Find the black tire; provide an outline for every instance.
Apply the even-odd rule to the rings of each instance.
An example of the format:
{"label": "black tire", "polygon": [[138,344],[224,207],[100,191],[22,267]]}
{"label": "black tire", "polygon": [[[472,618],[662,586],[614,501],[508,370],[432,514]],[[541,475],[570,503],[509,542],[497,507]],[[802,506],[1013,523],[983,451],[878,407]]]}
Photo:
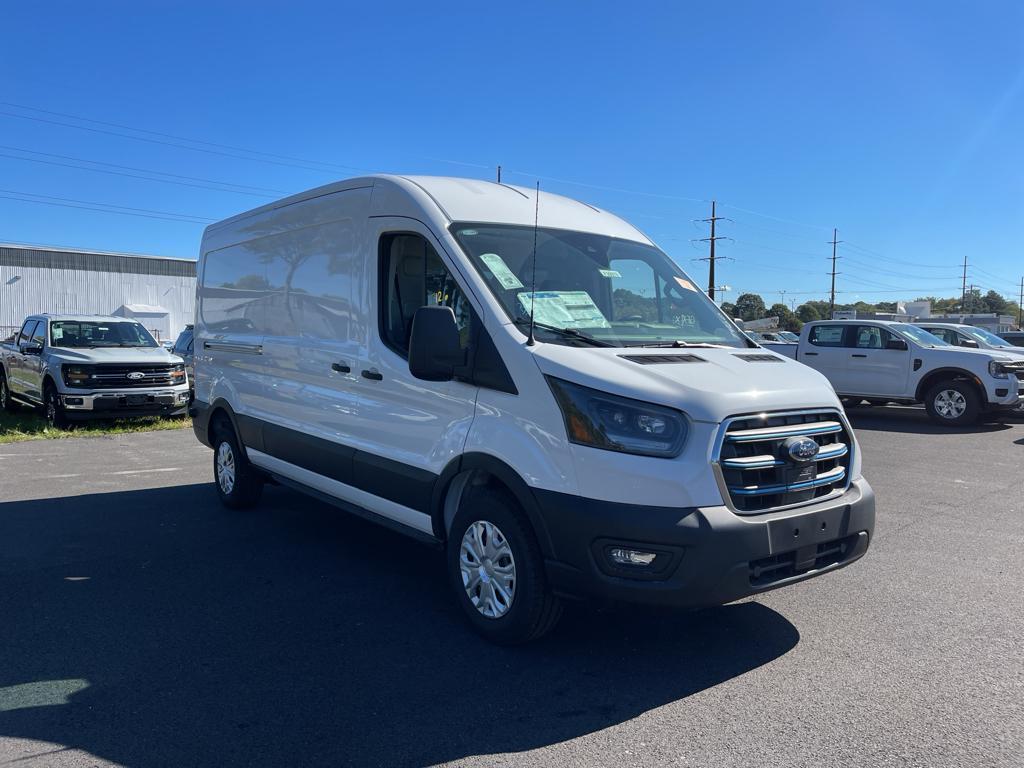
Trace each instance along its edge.
{"label": "black tire", "polygon": [[48,426],[52,428],[61,430],[65,429],[69,426],[69,422],[58,392],[52,383],[47,383],[44,387],[44,399],[43,412]]}
{"label": "black tire", "polygon": [[[256,468],[251,465],[242,449],[232,426],[226,419],[221,419],[215,424],[214,435],[214,453],[213,458],[214,484],[222,504],[231,509],[247,509],[257,505],[263,490],[265,478]],[[227,466],[231,467],[230,473]]]}
{"label": "black tire", "polygon": [[[551,630],[561,616],[562,608],[560,600],[551,593],[546,577],[543,558],[530,523],[511,496],[504,492],[485,488],[475,488],[463,501],[453,521],[447,545],[447,561],[450,584],[467,618],[476,631],[486,639],[499,645],[517,645],[539,638]],[[471,527],[478,524],[498,529],[494,541],[507,543],[513,564],[514,581],[510,601],[491,601],[503,603],[504,612],[496,616],[489,616],[474,603],[463,580],[462,551],[464,537]],[[486,579],[482,576],[474,593],[482,604],[487,601],[479,599]],[[486,573],[490,567],[503,564],[500,557],[498,563],[490,563],[480,571]],[[473,557],[467,553],[467,563]]]}
{"label": "black tire", "polygon": [[929,390],[925,399],[926,411],[933,422],[946,426],[966,426],[978,423],[981,412],[981,398],[974,386],[966,381],[950,380],[938,383]]}
{"label": "black tire", "polygon": [[7,382],[5,373],[0,368],[0,408],[9,413],[14,413],[17,409],[17,404],[13,399]]}

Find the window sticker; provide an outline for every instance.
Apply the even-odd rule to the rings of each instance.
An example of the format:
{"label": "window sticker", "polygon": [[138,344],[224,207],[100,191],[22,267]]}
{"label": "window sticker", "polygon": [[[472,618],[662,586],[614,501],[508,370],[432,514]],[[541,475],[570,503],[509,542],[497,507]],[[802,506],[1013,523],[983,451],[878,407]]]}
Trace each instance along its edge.
{"label": "window sticker", "polygon": [[509,290],[524,288],[524,286],[499,255],[492,253],[484,253],[479,257],[489,269],[504,289]]}
{"label": "window sticker", "polygon": [[689,281],[683,278],[676,276],[674,279],[679,286],[684,289],[692,291],[697,291],[696,287]]}
{"label": "window sticker", "polygon": [[610,324],[586,291],[539,291],[534,294],[527,292],[520,293],[517,298],[526,315],[530,314],[532,305],[534,317],[537,322],[564,328],[611,328]]}
{"label": "window sticker", "polygon": [[609,269],[598,269],[599,273],[603,276],[607,278],[621,278],[621,273],[615,270]]}
{"label": "window sticker", "polygon": [[58,326],[53,326],[51,329],[52,338],[54,342],[61,340],[63,337],[63,329]]}

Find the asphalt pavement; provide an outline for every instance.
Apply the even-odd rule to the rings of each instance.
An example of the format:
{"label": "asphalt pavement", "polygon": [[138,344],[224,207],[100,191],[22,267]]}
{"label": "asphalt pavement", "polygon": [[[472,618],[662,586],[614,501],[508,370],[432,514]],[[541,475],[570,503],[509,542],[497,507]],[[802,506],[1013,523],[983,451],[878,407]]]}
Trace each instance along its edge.
{"label": "asphalt pavement", "polygon": [[960,432],[933,428],[918,409],[887,408],[851,411],[878,503],[878,529],[867,557],[847,569],[737,604],[688,614],[574,604],[553,634],[528,648],[490,647],[468,629],[446,589],[442,553],[283,488],[269,487],[260,509],[243,513],[221,509],[212,486],[212,454],[188,430],[0,445],[0,766],[412,766],[442,764],[474,766],[1024,766],[1024,424],[986,425]]}

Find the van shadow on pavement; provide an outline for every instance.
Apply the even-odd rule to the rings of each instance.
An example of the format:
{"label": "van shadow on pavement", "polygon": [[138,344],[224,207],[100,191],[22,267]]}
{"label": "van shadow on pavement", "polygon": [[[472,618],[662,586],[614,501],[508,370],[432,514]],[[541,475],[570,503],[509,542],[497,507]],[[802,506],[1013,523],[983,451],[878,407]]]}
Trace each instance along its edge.
{"label": "van shadow on pavement", "polygon": [[83,750],[127,766],[425,765],[467,756],[533,749],[607,728],[755,669],[786,653],[800,641],[797,628],[768,607],[751,602],[686,614],[572,606],[553,635],[532,646],[505,650],[482,642],[464,624],[445,586],[442,553],[280,488],[269,488],[261,508],[248,514],[221,510],[210,484],[0,504],[0,614],[3,618],[3,662],[0,666],[0,736],[34,739]]}

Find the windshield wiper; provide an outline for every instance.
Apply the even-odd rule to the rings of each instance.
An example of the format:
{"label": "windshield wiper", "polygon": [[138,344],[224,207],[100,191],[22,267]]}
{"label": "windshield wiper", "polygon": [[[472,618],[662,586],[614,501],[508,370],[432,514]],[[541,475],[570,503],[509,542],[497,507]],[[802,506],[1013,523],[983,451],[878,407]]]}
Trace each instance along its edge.
{"label": "windshield wiper", "polygon": [[689,342],[677,339],[672,341],[645,342],[634,344],[628,344],[624,346],[631,347],[688,348],[726,348],[725,345],[702,342]]}
{"label": "windshield wiper", "polygon": [[[534,321],[533,327],[555,333],[563,336],[569,338],[587,343],[593,346],[608,347],[613,347],[617,345],[594,337],[583,333],[576,329],[560,327]],[[517,318],[512,321],[518,326],[521,327],[529,328],[531,324],[530,318]]]}

